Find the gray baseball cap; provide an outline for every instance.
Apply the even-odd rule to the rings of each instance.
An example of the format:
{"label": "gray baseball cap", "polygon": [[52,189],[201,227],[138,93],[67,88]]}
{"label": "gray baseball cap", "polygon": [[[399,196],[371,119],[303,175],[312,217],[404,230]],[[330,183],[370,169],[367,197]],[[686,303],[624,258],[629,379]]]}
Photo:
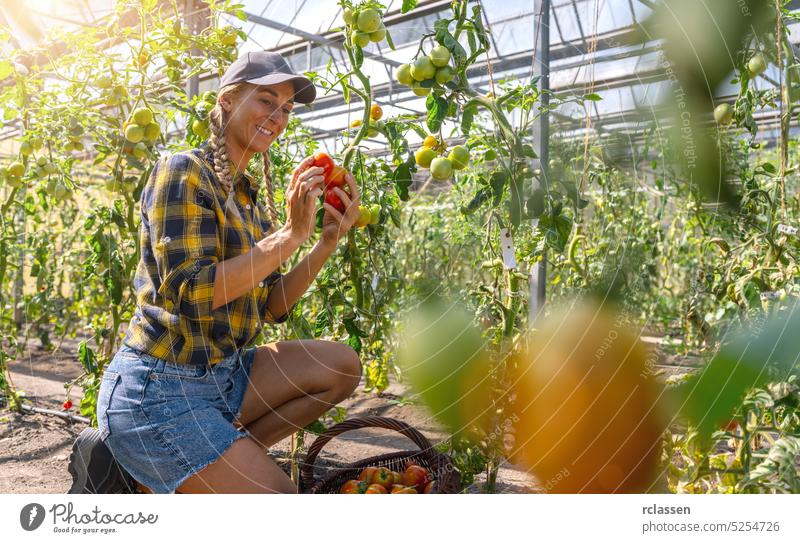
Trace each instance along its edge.
{"label": "gray baseball cap", "polygon": [[295,101],[306,104],[313,102],[316,97],[316,89],[309,78],[294,73],[286,61],[280,54],[266,51],[258,51],[244,53],[228,67],[220,81],[220,88],[235,83],[244,81],[258,85],[268,85],[280,83],[291,80],[295,88]]}

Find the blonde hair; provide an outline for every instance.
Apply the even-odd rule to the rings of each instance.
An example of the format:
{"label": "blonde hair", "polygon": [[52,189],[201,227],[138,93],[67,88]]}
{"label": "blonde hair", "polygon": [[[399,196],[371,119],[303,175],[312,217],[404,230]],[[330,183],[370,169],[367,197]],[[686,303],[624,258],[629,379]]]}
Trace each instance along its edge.
{"label": "blonde hair", "polygon": [[[209,144],[213,153],[214,161],[214,168],[228,200],[233,196],[233,178],[230,167],[230,162],[227,151],[225,132],[227,125],[226,113],[222,107],[219,98],[227,94],[237,94],[246,88],[253,85],[245,82],[240,82],[223,87],[219,92],[215,106],[209,113],[210,125],[210,131]],[[272,228],[277,228],[277,216],[273,183],[270,171],[269,148],[262,153],[263,165],[263,178],[267,195],[267,207],[268,219]]]}

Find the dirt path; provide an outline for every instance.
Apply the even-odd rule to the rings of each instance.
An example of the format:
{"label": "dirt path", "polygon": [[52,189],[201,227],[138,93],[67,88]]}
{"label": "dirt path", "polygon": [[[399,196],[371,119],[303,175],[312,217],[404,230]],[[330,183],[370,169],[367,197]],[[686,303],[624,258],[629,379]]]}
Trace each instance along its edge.
{"label": "dirt path", "polygon": [[[84,424],[68,422],[57,417],[39,414],[18,414],[0,409],[0,493],[65,493],[71,484],[71,478],[67,471],[67,461],[74,439],[84,428]],[[81,368],[75,355],[78,341],[64,342],[59,353],[48,353],[34,349],[21,360],[10,364],[11,377],[18,390],[24,390],[35,406],[59,410],[65,398],[64,383],[80,375]],[[360,390],[340,405],[348,409],[347,418],[370,415],[392,417],[406,422],[420,431],[434,443],[447,437],[423,407],[411,404],[397,405],[396,401],[408,395],[408,391],[399,383],[392,383],[384,394],[367,393]],[[328,443],[320,455],[319,467],[338,466],[372,456],[401,450],[414,449],[413,443],[402,435],[385,430],[365,429],[342,434]],[[512,465],[504,465],[499,471],[497,493],[529,493],[538,491],[535,479],[520,468]],[[291,446],[288,438],[270,448],[270,453],[279,459],[286,456]],[[475,483],[466,490],[472,493],[479,492],[485,477],[478,476]],[[71,395],[75,403],[83,394],[76,387]]]}

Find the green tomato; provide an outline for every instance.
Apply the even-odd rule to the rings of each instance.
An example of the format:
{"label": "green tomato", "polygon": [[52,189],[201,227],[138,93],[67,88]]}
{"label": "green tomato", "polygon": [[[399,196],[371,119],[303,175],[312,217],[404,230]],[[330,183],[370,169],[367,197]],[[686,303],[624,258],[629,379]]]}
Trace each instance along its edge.
{"label": "green tomato", "polygon": [[755,77],[759,75],[765,71],[767,67],[767,63],[765,57],[760,53],[756,53],[749,61],[747,66],[749,73],[751,77]]}
{"label": "green tomato", "polygon": [[8,176],[17,178],[21,178],[25,173],[26,169],[23,163],[17,161],[13,163],[8,167]]}
{"label": "green tomato", "polygon": [[134,123],[144,127],[151,123],[153,120],[153,112],[148,108],[140,108],[135,110],[132,117]]}
{"label": "green tomato", "polygon": [[134,147],[132,152],[134,156],[138,159],[144,159],[147,155],[148,148],[144,142],[138,142]]}
{"label": "green tomato", "polygon": [[418,165],[423,168],[429,168],[433,159],[437,157],[436,152],[432,149],[428,147],[420,147],[415,153],[415,160]]}
{"label": "green tomato", "polygon": [[404,85],[411,85],[414,80],[411,74],[411,68],[410,64],[403,64],[397,68],[396,67],[395,76],[396,80],[400,83]]}
{"label": "green tomato", "polygon": [[492,161],[496,159],[497,158],[497,154],[495,150],[493,149],[488,149],[484,154],[484,160],[487,161]]}
{"label": "green tomato", "polygon": [[103,89],[107,89],[111,87],[112,85],[112,80],[110,76],[107,76],[103,75],[105,76],[100,76],[96,81],[96,83],[97,87]]}
{"label": "green tomato", "polygon": [[374,204],[369,207],[370,219],[369,224],[378,224],[380,219],[381,210],[381,206],[378,204]]}
{"label": "green tomato", "polygon": [[421,86],[420,82],[414,81],[411,88],[414,94],[418,96],[427,96],[431,91],[431,87],[425,87]]}
{"label": "green tomato", "polygon": [[436,69],[429,57],[425,56],[417,58],[411,66],[410,71],[412,78],[419,82],[435,77]]}
{"label": "green tomato", "polygon": [[70,192],[68,188],[61,182],[57,182],[54,191],[53,196],[57,201],[61,201],[68,196]]}
{"label": "green tomato", "polygon": [[448,158],[438,157],[433,159],[430,165],[430,171],[433,178],[437,180],[445,180],[451,178],[453,171],[453,166],[451,162]]}
{"label": "green tomato", "polygon": [[125,138],[132,143],[136,143],[140,142],[144,138],[145,132],[144,128],[136,124],[129,124],[125,130]]}
{"label": "green tomato", "polygon": [[450,66],[445,66],[438,69],[435,74],[435,79],[438,84],[443,85],[453,80],[454,76],[454,72]]}
{"label": "green tomato", "polygon": [[714,117],[717,123],[721,125],[726,125],[733,121],[733,110],[729,104],[724,103],[717,106],[714,111]]}
{"label": "green tomato", "polygon": [[458,145],[451,150],[448,156],[454,170],[459,170],[464,169],[469,164],[470,158],[470,152],[465,146]]}
{"label": "green tomato", "polygon": [[159,124],[154,122],[149,123],[151,124],[146,125],[145,130],[144,137],[149,141],[155,141],[161,134],[161,129]]}
{"label": "green tomato", "polygon": [[379,28],[381,21],[380,13],[375,9],[370,8],[362,11],[358,14],[357,23],[358,30],[365,33],[370,33],[375,31]]}
{"label": "green tomato", "polygon": [[441,45],[434,47],[428,55],[430,59],[434,66],[438,67],[442,67],[446,66],[449,62],[451,57],[450,52],[445,46]]}
{"label": "green tomato", "polygon": [[344,23],[348,25],[352,25],[356,20],[355,14],[351,8],[345,8],[344,12],[343,13],[343,17]]}
{"label": "green tomato", "polygon": [[386,35],[386,29],[382,24],[376,31],[369,33],[369,37],[370,41],[377,43],[385,39]]}
{"label": "green tomato", "polygon": [[198,114],[202,116],[206,116],[212,111],[216,104],[206,101],[199,101],[195,106],[195,110]]}
{"label": "green tomato", "polygon": [[27,141],[23,141],[21,145],[19,151],[20,154],[24,156],[29,156],[33,151],[33,147],[31,143]]}
{"label": "green tomato", "polygon": [[368,45],[370,41],[370,37],[369,33],[366,33],[358,30],[354,30],[351,35],[352,42],[362,49]]}
{"label": "green tomato", "polygon": [[191,126],[193,133],[203,139],[207,138],[210,133],[208,123],[203,121],[199,119],[194,119]]}

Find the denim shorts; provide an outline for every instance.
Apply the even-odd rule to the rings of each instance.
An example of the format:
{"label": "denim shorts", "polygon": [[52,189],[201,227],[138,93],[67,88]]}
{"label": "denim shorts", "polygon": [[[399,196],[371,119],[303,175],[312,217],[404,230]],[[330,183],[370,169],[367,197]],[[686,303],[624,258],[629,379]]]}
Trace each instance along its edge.
{"label": "denim shorts", "polygon": [[234,425],[240,415],[240,409],[255,356],[256,347],[244,349],[213,365],[198,366],[175,363],[149,355],[123,344],[107,367],[102,379],[97,402],[98,429],[103,440],[117,461],[133,478],[156,493],[174,493],[187,479],[218,459],[236,440],[250,435],[246,429]]}

